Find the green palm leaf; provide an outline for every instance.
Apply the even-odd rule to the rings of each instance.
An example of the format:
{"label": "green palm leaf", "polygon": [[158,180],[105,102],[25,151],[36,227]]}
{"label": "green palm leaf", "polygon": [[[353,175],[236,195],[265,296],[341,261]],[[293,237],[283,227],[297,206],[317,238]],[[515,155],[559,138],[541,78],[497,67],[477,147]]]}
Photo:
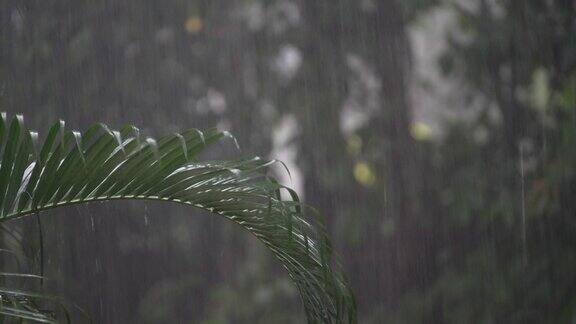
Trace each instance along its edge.
{"label": "green palm leaf", "polygon": [[[200,162],[196,159],[205,148],[230,134],[216,130],[203,131],[191,130],[165,137],[157,141],[149,138],[141,139],[137,128],[128,126],[119,131],[112,130],[103,124],[95,124],[83,134],[65,129],[65,124],[61,121],[53,125],[40,147],[37,134],[25,129],[22,116],[15,116],[9,124],[5,113],[0,117],[0,141],[2,148],[0,171],[0,222],[22,217],[60,206],[96,201],[131,199],[168,201],[193,206],[225,217],[252,233],[269,249],[282,264],[298,288],[309,323],[352,323],[356,321],[354,298],[341,273],[335,269],[331,257],[332,251],[325,231],[318,217],[306,217],[315,214],[299,202],[296,194],[266,174],[266,170],[275,161],[266,161],[257,157],[237,160]],[[0,314],[50,323],[55,320],[50,314],[39,310],[30,301],[44,298],[38,294],[26,293],[0,288]],[[292,199],[281,199],[281,190],[287,191]]]}

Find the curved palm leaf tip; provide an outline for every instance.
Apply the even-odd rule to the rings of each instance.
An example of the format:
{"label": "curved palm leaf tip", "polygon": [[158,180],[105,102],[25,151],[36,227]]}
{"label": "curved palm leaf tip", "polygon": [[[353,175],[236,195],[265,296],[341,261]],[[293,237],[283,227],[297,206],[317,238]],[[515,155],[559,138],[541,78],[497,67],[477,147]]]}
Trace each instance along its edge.
{"label": "curved palm leaf tip", "polygon": [[[294,191],[281,185],[265,172],[274,161],[266,161],[257,157],[225,161],[198,162],[197,157],[205,148],[230,134],[215,129],[204,132],[193,129],[157,140],[140,138],[139,130],[133,126],[126,126],[121,131],[112,130],[103,124],[96,124],[83,133],[66,130],[63,121],[53,124],[41,146],[37,133],[25,129],[22,116],[15,116],[9,124],[4,112],[0,119],[0,142],[2,146],[0,173],[0,222],[28,215],[59,206],[95,201],[123,199],[135,199],[169,201],[194,206],[225,217],[241,226],[257,237],[280,261],[299,290],[309,323],[356,323],[356,311],[354,298],[341,272],[334,267],[330,242],[319,218],[305,215],[305,210]],[[3,314],[18,317],[20,313],[11,310],[19,305],[8,305],[5,301],[15,303],[23,297],[7,289],[0,289]],[[284,201],[279,193],[285,189],[292,198]],[[31,310],[29,316],[48,316]],[[40,298],[30,293],[30,298]]]}

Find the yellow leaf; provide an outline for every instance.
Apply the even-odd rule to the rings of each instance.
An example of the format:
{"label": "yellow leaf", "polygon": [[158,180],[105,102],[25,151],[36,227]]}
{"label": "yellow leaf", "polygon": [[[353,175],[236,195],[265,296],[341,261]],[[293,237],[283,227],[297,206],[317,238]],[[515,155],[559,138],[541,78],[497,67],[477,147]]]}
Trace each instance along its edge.
{"label": "yellow leaf", "polygon": [[370,166],[365,162],[358,162],[354,167],[354,171],[353,171],[355,179],[361,184],[367,187],[369,187],[373,186],[376,182],[376,177],[374,172]]}
{"label": "yellow leaf", "polygon": [[416,122],[411,125],[410,132],[412,137],[416,140],[421,141],[425,141],[431,139],[433,131],[432,130],[428,125],[422,122]]}
{"label": "yellow leaf", "polygon": [[532,86],[532,100],[536,108],[540,111],[545,111],[548,104],[549,99],[550,95],[549,82],[549,77],[546,69],[542,68],[539,68],[534,71],[533,75]]}
{"label": "yellow leaf", "polygon": [[195,17],[191,17],[186,20],[184,26],[187,32],[193,34],[195,34],[201,31],[203,27],[203,23],[201,18],[194,16]]}

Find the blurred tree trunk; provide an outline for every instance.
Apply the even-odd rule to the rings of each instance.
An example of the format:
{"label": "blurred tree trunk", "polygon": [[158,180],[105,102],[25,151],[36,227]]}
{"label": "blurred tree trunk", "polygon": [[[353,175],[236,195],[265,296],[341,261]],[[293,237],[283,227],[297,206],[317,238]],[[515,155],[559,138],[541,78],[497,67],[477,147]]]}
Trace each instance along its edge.
{"label": "blurred tree trunk", "polygon": [[[298,91],[305,96],[295,109],[302,129],[302,153],[301,158],[305,175],[305,199],[330,217],[329,221],[333,224],[342,206],[352,206],[365,203],[354,194],[364,190],[351,176],[353,168],[349,154],[346,150],[346,141],[340,129],[340,112],[347,95],[346,85],[350,76],[346,61],[347,54],[360,53],[373,67],[382,84],[382,95],[381,110],[370,124],[371,132],[386,153],[380,165],[386,188],[381,197],[382,215],[376,218],[368,217],[367,224],[373,229],[366,232],[361,247],[354,248],[352,253],[346,257],[356,276],[355,281],[363,299],[359,303],[364,306],[381,304],[382,300],[374,300],[373,296],[383,296],[388,305],[394,305],[405,292],[414,287],[421,288],[425,287],[433,270],[432,243],[422,223],[424,170],[416,144],[410,134],[411,110],[409,94],[410,62],[410,47],[406,32],[406,23],[399,4],[393,0],[377,1],[373,9],[366,9],[356,2],[341,0],[335,3],[326,1],[302,1],[301,6],[306,30],[303,34],[304,65]],[[395,231],[391,239],[385,238],[381,230],[387,218],[394,219]],[[377,278],[360,275],[367,271],[379,274]]]}
{"label": "blurred tree trunk", "polygon": [[[373,133],[379,140],[385,152],[380,165],[385,183],[382,217],[377,225],[381,229],[387,219],[393,220],[394,230],[393,234],[388,240],[380,234],[373,243],[374,254],[379,254],[378,261],[382,270],[377,287],[385,291],[385,295],[388,305],[395,305],[403,294],[412,289],[424,289],[429,283],[435,272],[434,247],[437,243],[431,239],[433,231],[426,224],[432,224],[435,217],[433,210],[424,194],[424,187],[427,180],[427,167],[421,157],[420,148],[411,135],[412,116],[410,99],[411,59],[411,51],[407,31],[407,24],[401,4],[395,0],[376,1],[375,8],[364,12],[367,30],[363,30],[368,40],[364,54],[373,65],[381,82],[381,110],[372,123]],[[373,290],[374,296],[379,293]]]}
{"label": "blurred tree trunk", "polygon": [[303,51],[303,67],[298,79],[294,81],[296,94],[291,96],[298,98],[292,105],[300,126],[301,165],[304,173],[305,184],[304,195],[307,202],[316,207],[329,219],[328,226],[332,226],[337,215],[338,207],[344,205],[354,185],[351,175],[352,168],[346,149],[346,143],[340,129],[340,112],[347,94],[346,87],[346,77],[347,71],[344,57],[342,36],[339,32],[339,24],[338,5],[329,1],[301,1],[304,30],[300,37],[300,45]]}
{"label": "blurred tree trunk", "polygon": [[388,181],[389,206],[385,206],[386,216],[394,218],[397,229],[393,243],[396,255],[397,265],[394,281],[398,290],[393,294],[398,295],[418,278],[414,278],[418,273],[417,267],[422,257],[421,253],[422,235],[421,226],[418,222],[421,212],[419,194],[421,177],[417,151],[415,143],[410,133],[411,118],[411,110],[409,94],[409,80],[410,76],[409,59],[411,54],[405,28],[406,26],[399,6],[395,0],[379,1],[374,18],[374,29],[380,36],[374,44],[374,64],[382,84],[383,103],[382,114],[379,119],[378,129],[387,133],[389,137],[389,150],[385,158],[385,177]]}

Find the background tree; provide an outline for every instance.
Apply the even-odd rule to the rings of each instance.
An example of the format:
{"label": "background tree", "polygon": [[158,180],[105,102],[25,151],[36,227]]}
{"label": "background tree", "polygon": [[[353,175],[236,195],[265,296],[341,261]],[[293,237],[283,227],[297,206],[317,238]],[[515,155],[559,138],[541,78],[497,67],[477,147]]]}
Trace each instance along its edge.
{"label": "background tree", "polygon": [[[306,201],[328,215],[328,226],[358,296],[361,323],[566,322],[574,319],[574,225],[575,93],[574,4],[570,1],[367,0],[309,1],[300,0],[168,1],[30,1],[4,0],[0,2],[0,79],[3,110],[28,114],[32,128],[41,128],[45,119],[63,117],[76,129],[95,119],[119,125],[129,121],[165,132],[213,124],[233,131],[247,152],[282,156],[293,171],[292,180]],[[47,273],[90,279],[68,283],[56,281],[53,288],[64,291],[104,322],[175,322],[190,318],[197,322],[300,322],[296,293],[255,244],[207,218],[182,218],[182,211],[150,204],[143,208],[128,204],[112,208],[95,206],[45,221],[45,236],[57,244],[46,246],[46,259],[75,255],[75,260],[63,267],[46,266]],[[159,235],[148,230],[157,213],[169,215]],[[232,145],[215,148],[210,157],[223,157],[233,150]],[[80,244],[64,227],[90,238]],[[80,213],[85,215],[82,227],[68,220]],[[251,306],[241,310],[233,307],[239,297]],[[157,261],[190,254],[179,263]],[[26,232],[37,233],[34,223],[20,225]],[[115,213],[132,215],[126,218],[101,216]],[[115,269],[112,277],[101,269]]]}

